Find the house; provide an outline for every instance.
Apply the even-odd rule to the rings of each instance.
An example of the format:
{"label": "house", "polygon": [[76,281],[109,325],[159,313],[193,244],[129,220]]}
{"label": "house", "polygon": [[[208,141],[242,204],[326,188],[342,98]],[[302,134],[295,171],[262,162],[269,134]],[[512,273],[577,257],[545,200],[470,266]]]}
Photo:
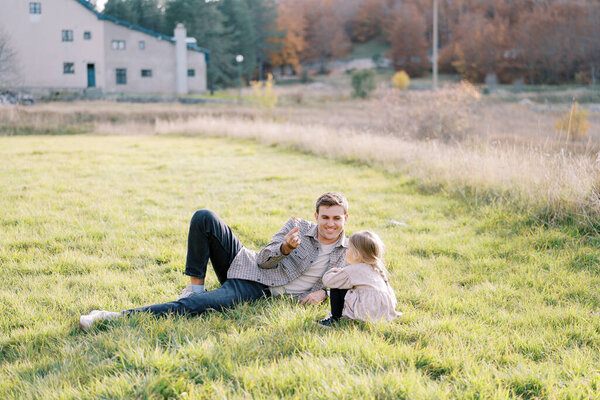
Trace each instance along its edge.
{"label": "house", "polygon": [[56,91],[85,91],[91,89],[107,93],[152,93],[173,94],[198,93],[206,91],[206,75],[209,52],[197,46],[193,39],[186,38],[185,28],[179,23],[172,38],[100,13],[87,0],[0,0],[0,27],[8,36],[9,44],[16,52],[16,61],[19,72],[15,87],[35,92]]}

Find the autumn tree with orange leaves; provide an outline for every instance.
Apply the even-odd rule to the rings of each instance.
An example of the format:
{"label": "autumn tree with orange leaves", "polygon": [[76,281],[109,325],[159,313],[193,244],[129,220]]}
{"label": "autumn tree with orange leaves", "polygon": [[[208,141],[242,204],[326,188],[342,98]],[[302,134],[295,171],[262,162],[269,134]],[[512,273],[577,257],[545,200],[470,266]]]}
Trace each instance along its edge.
{"label": "autumn tree with orange leaves", "polygon": [[349,51],[351,44],[344,28],[344,21],[338,6],[344,2],[341,0],[306,0],[302,2],[305,6],[306,34],[306,47],[302,54],[302,60],[315,61],[320,63],[320,72],[326,72],[326,62],[333,59],[342,57]]}
{"label": "autumn tree with orange leaves", "polygon": [[351,23],[352,40],[358,42],[363,42],[374,39],[382,35],[386,16],[384,0],[365,0],[360,3],[355,19],[349,23]]}
{"label": "autumn tree with orange leaves", "polygon": [[[501,82],[511,82],[520,78],[531,84],[568,82],[595,83],[600,77],[600,3],[596,0],[445,0],[439,2],[439,21],[440,71],[460,74],[463,78],[476,82],[482,82],[488,74],[495,74]],[[325,61],[345,56],[354,44],[372,40],[387,42],[391,47],[387,55],[396,70],[406,70],[413,76],[427,73],[431,67],[430,57],[432,41],[432,0],[278,0],[278,27],[286,31],[285,37],[278,39],[280,46],[270,54],[272,66],[290,65],[295,71],[302,62],[320,62],[324,71]]]}
{"label": "autumn tree with orange leaves", "polygon": [[300,66],[300,55],[306,47],[306,42],[305,38],[306,32],[306,21],[304,15],[304,7],[302,3],[294,0],[280,0],[277,7],[278,13],[277,22],[278,30],[284,32],[284,37],[272,39],[278,46],[275,47],[276,50],[270,53],[271,64],[275,67],[281,67],[290,66],[295,73],[299,72]]}
{"label": "autumn tree with orange leaves", "polygon": [[402,6],[397,8],[390,21],[388,38],[391,45],[391,49],[389,55],[392,61],[395,70],[404,70],[411,76],[421,76],[429,67],[430,63],[428,59],[428,54],[429,44],[426,39],[427,24],[422,11],[418,6],[412,3],[407,3]]}

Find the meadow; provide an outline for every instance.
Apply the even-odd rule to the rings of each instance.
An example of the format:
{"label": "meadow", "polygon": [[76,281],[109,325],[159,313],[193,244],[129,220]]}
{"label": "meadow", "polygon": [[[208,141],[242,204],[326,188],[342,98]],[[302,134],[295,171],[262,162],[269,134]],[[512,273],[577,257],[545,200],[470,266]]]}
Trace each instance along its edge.
{"label": "meadow", "polygon": [[[375,139],[356,141],[354,154],[334,140],[317,140],[319,132],[277,141],[268,122],[241,115],[227,129],[220,115],[203,116],[195,122],[183,112],[146,119],[149,111],[101,104],[65,106],[63,117],[54,109],[35,127],[31,117],[22,132],[76,126],[112,134],[0,136],[0,263],[4,281],[0,287],[0,399],[195,398],[320,398],[425,399],[476,398],[573,399],[600,398],[599,236],[582,231],[578,223],[551,223],[507,202],[474,201],[477,197],[423,182],[403,159],[376,158],[390,153]],[[188,222],[196,208],[212,208],[228,222],[246,246],[259,250],[290,216],[312,219],[314,200],[325,190],[341,190],[351,202],[347,233],[368,228],[380,233],[387,247],[386,261],[403,316],[390,324],[345,323],[335,330],[323,330],[313,323],[327,314],[327,304],[309,308],[286,299],[267,299],[223,313],[211,313],[198,317],[155,318],[143,315],[101,324],[85,334],[78,329],[78,316],[93,309],[120,310],[175,298],[188,282],[183,275]],[[15,111],[11,121],[3,120],[5,129],[24,127]],[[133,123],[117,132],[119,112]],[[207,281],[209,290],[219,284],[211,271]],[[149,125],[157,135],[140,135]],[[94,113],[105,120],[103,124],[88,117]],[[30,115],[43,115],[43,105]],[[113,113],[102,112],[102,107],[113,107]],[[168,114],[168,105],[155,108]],[[265,136],[252,138],[260,130]]]}
{"label": "meadow", "polygon": [[[32,107],[0,108],[0,135],[55,134],[150,135],[175,134],[257,140],[268,145],[279,144],[324,157],[374,165],[391,172],[401,172],[425,189],[452,194],[469,202],[509,206],[546,224],[575,225],[583,235],[600,233],[600,172],[598,155],[600,151],[600,91],[591,88],[531,87],[524,91],[505,88],[484,96],[481,89],[468,84],[447,82],[439,92],[424,90],[398,91],[389,87],[387,75],[378,76],[379,86],[369,99],[353,99],[350,95],[348,74],[337,74],[306,85],[295,84],[275,86],[276,107],[261,107],[260,97],[249,87],[242,91],[241,103],[237,103],[237,91],[217,93],[216,100],[231,102],[188,105],[173,103],[140,104],[110,101],[55,103],[43,103]],[[565,132],[557,129],[557,121],[570,115],[573,99],[580,102],[589,126],[587,136],[576,139],[566,137]],[[427,86],[428,82],[416,80],[415,86]]]}

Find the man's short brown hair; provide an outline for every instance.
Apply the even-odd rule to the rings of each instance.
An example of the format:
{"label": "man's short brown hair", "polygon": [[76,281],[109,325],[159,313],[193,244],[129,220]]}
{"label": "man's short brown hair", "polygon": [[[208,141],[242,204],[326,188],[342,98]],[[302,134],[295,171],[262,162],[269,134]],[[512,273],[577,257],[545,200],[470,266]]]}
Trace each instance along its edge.
{"label": "man's short brown hair", "polygon": [[323,194],[317,199],[316,204],[316,212],[318,215],[320,206],[334,206],[338,205],[343,207],[345,215],[348,213],[348,202],[345,197],[341,194],[336,192],[328,192]]}

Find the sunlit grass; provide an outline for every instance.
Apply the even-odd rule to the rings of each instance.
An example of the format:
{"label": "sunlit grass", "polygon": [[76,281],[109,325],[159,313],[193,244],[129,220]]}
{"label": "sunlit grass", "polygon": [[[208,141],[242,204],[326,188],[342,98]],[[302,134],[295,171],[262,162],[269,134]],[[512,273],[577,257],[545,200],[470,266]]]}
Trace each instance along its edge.
{"label": "sunlit grass", "polygon": [[[597,238],[580,236],[572,227],[546,228],[527,215],[502,206],[470,204],[450,195],[428,193],[405,176],[351,162],[343,163],[249,141],[168,136],[0,137],[0,263],[4,278],[0,290],[0,398],[433,398],[594,398],[600,384],[599,371],[600,320],[590,312],[600,310]],[[348,232],[371,228],[380,234],[387,246],[387,262],[403,316],[391,324],[374,325],[349,322],[332,331],[321,331],[313,322],[326,315],[327,306],[306,307],[287,300],[267,299],[224,313],[210,313],[197,318],[140,316],[101,324],[88,333],[78,331],[77,318],[95,308],[117,310],[174,299],[188,281],[183,274],[188,222],[196,208],[208,207],[221,214],[247,246],[259,250],[291,215],[311,220],[315,198],[327,189],[345,192],[351,204]],[[219,285],[212,271],[207,279],[209,289]],[[390,219],[407,223],[406,227],[390,224]]]}

